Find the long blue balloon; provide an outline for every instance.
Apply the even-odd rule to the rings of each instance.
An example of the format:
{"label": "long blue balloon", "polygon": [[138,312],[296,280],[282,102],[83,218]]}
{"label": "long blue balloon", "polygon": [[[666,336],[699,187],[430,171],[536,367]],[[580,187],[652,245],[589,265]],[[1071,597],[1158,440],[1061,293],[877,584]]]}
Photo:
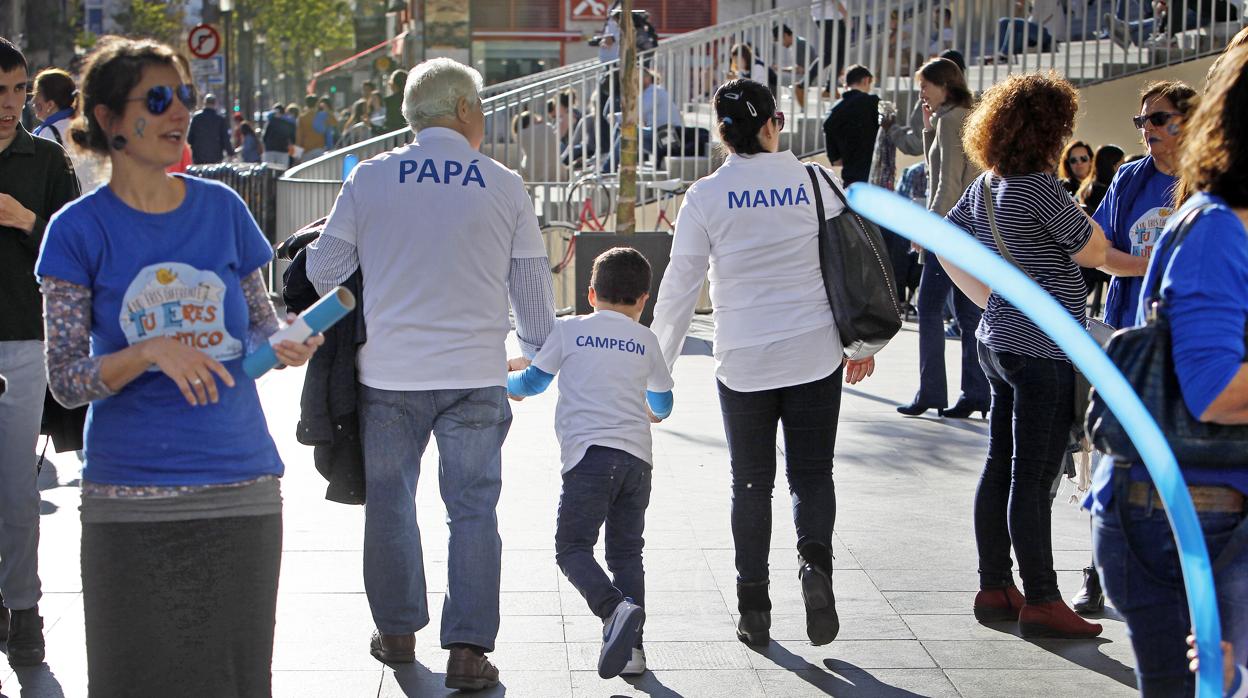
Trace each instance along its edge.
{"label": "long blue balloon", "polygon": [[1097,390],[1120,421],[1140,453],[1161,498],[1177,542],[1188,603],[1200,653],[1197,695],[1201,698],[1221,698],[1222,690],[1221,632],[1211,566],[1200,524],[1178,465],[1164,435],[1125,378],[1100,347],[1057,301],[1027,276],[958,227],[901,196],[872,185],[856,183],[848,187],[847,198],[854,211],[881,226],[902,235],[980,280],[1026,315],[1051,337]]}

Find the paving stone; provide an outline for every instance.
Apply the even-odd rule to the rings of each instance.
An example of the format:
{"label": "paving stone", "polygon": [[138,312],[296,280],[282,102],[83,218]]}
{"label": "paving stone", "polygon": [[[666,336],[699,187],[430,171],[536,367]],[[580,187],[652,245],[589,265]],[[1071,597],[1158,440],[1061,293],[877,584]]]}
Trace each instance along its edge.
{"label": "paving stone", "polygon": [[[743,644],[734,640],[725,642],[645,642],[648,669],[657,672],[672,670],[697,670],[750,669],[751,661]],[[570,642],[566,645],[568,650],[568,661],[573,671],[583,671],[596,670],[601,641],[580,643]]]}
{"label": "paving stone", "polygon": [[382,684],[383,667],[374,662],[376,668],[368,671],[285,671],[277,670],[273,672],[273,698],[342,698],[347,696],[363,698],[377,696]]}
{"label": "paving stone", "polygon": [[528,698],[562,698],[573,695],[567,671],[538,671],[518,670],[500,671],[500,685],[494,688],[467,694],[445,688],[444,664],[433,670],[417,665],[411,665],[386,671],[380,685],[379,698],[417,698],[470,695],[476,698],[493,698],[502,696]]}
{"label": "paving stone", "polygon": [[595,671],[571,671],[574,696],[586,698],[608,696],[616,697],[689,698],[724,698],[728,696],[746,698],[760,698],[766,694],[756,672],[748,670],[678,670],[674,671],[648,672],[640,677],[619,677],[608,680],[601,679]]}
{"label": "paving stone", "polygon": [[[915,636],[902,618],[892,613],[876,613],[868,614],[848,613],[842,610],[838,613],[841,625],[837,641],[852,640],[913,640]],[[794,613],[777,614],[773,612],[770,635],[773,640],[787,644],[791,642],[804,642],[808,640],[805,615]],[[739,616],[733,614],[734,623]]]}
{"label": "paving stone", "polygon": [[964,698],[1000,698],[1005,693],[1014,698],[1086,698],[1090,696],[1131,698],[1139,694],[1135,691],[1133,676],[1110,677],[1080,669],[1048,669],[1044,671],[1033,671],[998,669],[946,669],[946,674],[955,687]]}
{"label": "paving stone", "polygon": [[751,648],[749,658],[753,667],[757,669],[826,669],[929,668],[937,666],[920,643],[912,640],[843,640],[838,639],[831,644],[815,647],[806,642],[778,642],[773,640],[766,649],[758,650]]}
{"label": "paving stone", "polygon": [[959,694],[940,669],[879,669],[873,670],[839,669],[835,671],[813,670],[783,671],[779,670],[759,670],[758,675],[767,696],[777,698],[805,698],[817,695],[831,695],[840,698],[906,698],[918,696],[937,698],[958,698]]}

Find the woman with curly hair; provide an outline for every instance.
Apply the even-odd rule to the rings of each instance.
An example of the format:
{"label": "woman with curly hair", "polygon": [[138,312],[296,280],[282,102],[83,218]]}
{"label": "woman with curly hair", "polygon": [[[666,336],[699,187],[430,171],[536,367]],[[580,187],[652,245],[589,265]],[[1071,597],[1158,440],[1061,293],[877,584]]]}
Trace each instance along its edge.
{"label": "woman with curly hair", "polygon": [[1081,185],[1090,178],[1093,172],[1093,150],[1085,141],[1075,140],[1066,145],[1059,158],[1058,167],[1058,176],[1063,186],[1071,196],[1075,196]]}
{"label": "woman with curly hair", "polygon": [[[923,263],[918,302],[920,361],[920,386],[912,403],[895,408],[905,416],[917,416],[932,408],[946,418],[967,418],[976,412],[985,413],[989,403],[988,385],[978,362],[977,343],[970,330],[979,322],[980,309],[952,285],[948,275],[936,258],[920,251]],[[923,65],[916,75],[922,101],[925,127],[923,133],[925,160],[929,178],[927,208],[940,215],[945,215],[981,170],[965,156],[960,135],[964,121],[973,103],[962,69],[950,59],[938,58]],[[954,296],[954,311],[962,331],[961,396],[952,408],[946,409],[948,396],[945,369],[945,338],[943,314],[951,290]]]}
{"label": "woman with curly hair", "polygon": [[[1067,356],[1031,319],[974,277],[946,264],[953,281],[984,311],[975,336],[981,341],[979,357],[991,388],[988,455],[976,493],[974,522],[979,561],[980,590],[972,606],[979,621],[1018,621],[1023,637],[1091,638],[1101,633],[1101,626],[1083,620],[1063,602],[1054,568],[1051,535],[1051,485],[1057,477],[1070,433],[1075,392],[1075,373]],[[1071,135],[1077,108],[1077,92],[1069,82],[1053,75],[1014,75],[987,90],[966,124],[963,140],[968,155],[986,171],[966,190],[946,218],[1021,268],[1064,307],[1073,319],[1085,325],[1086,290],[1078,268],[1105,265],[1108,242],[1054,175],[1062,145]],[[1018,559],[1024,593],[1015,588],[1012,572],[1011,547]]]}

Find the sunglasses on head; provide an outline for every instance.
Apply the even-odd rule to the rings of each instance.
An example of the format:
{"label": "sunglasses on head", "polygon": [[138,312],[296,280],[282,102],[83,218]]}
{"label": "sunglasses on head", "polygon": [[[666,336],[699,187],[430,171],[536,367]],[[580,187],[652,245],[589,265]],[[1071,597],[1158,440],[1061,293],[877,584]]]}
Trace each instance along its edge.
{"label": "sunglasses on head", "polygon": [[172,106],[175,95],[180,102],[190,110],[194,109],[197,100],[195,86],[188,84],[181,84],[176,86],[159,85],[150,88],[144,96],[131,98],[125,101],[145,101],[145,106],[150,113],[155,116],[163,114]]}
{"label": "sunglasses on head", "polygon": [[1068,164],[1080,164],[1090,162],[1090,158],[1085,155],[1070,156],[1067,161]]}
{"label": "sunglasses on head", "polygon": [[776,110],[772,118],[772,120],[777,124],[777,130],[783,130],[786,122],[784,113],[782,111]]}
{"label": "sunglasses on head", "polygon": [[1132,122],[1137,129],[1143,129],[1146,123],[1150,123],[1156,127],[1164,126],[1170,119],[1176,116],[1181,116],[1176,112],[1157,111],[1146,115],[1141,115],[1132,117]]}

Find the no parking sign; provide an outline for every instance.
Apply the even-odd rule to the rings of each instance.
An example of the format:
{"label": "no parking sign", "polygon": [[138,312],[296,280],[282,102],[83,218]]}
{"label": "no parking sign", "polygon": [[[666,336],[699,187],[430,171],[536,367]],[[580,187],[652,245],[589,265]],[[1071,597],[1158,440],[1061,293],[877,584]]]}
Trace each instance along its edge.
{"label": "no parking sign", "polygon": [[221,46],[221,37],[216,28],[209,24],[199,24],[191,29],[188,35],[188,47],[192,55],[200,59],[210,58],[216,54]]}

